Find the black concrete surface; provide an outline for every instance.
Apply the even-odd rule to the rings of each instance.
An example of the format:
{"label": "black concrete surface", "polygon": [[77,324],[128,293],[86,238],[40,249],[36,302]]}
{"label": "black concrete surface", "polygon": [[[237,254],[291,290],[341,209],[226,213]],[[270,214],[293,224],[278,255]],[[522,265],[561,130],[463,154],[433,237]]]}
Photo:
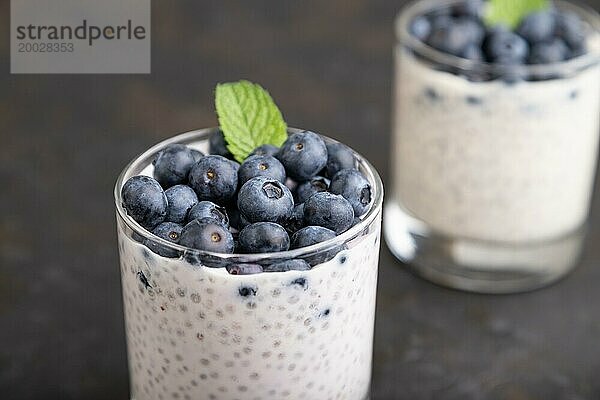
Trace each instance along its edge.
{"label": "black concrete surface", "polygon": [[[387,181],[392,73],[393,17],[404,1],[370,0],[289,1],[273,0],[234,1],[154,1],[152,11],[152,75],[9,75],[9,0],[0,1],[1,26],[0,55],[0,360],[0,400],[73,399],[128,399],[127,368],[112,193],[114,181],[126,162],[152,144],[178,132],[215,125],[212,90],[217,82],[246,78],[266,85],[280,106],[289,125],[310,128],[346,142],[372,160]],[[511,400],[600,399],[600,246],[600,197],[595,197],[589,241],[580,267],[566,279],[547,289],[515,296],[480,296],[444,289],[415,278],[382,247],[373,383],[373,399],[441,400],[502,399]],[[589,1],[598,9],[600,0]]]}

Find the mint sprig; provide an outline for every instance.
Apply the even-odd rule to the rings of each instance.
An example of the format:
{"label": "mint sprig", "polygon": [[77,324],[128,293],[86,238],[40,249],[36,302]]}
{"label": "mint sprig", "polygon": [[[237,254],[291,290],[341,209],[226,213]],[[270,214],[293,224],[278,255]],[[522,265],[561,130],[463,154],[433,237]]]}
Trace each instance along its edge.
{"label": "mint sprig", "polygon": [[219,123],[229,150],[238,162],[243,162],[256,147],[266,144],[270,144],[280,147],[287,138],[287,126],[280,111],[267,91],[257,84],[244,80],[218,84],[215,91],[215,102]]}
{"label": "mint sprig", "polygon": [[524,18],[531,13],[547,9],[550,5],[549,0],[489,0],[486,5],[486,9],[484,13],[484,22],[489,26],[503,25],[511,29],[515,29]]}

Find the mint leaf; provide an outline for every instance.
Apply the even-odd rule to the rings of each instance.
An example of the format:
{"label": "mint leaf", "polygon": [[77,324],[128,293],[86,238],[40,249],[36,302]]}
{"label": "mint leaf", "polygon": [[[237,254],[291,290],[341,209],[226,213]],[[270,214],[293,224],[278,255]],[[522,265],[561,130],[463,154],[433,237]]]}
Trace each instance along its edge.
{"label": "mint leaf", "polygon": [[549,7],[549,0],[489,0],[484,14],[484,21],[489,26],[504,25],[511,29],[515,29],[524,18],[531,13],[543,10]]}
{"label": "mint leaf", "polygon": [[218,84],[215,91],[215,103],[220,127],[223,132],[227,146],[237,161],[243,162],[256,147],[266,144],[270,144],[280,147],[287,138],[287,126],[280,111],[267,91],[259,85],[248,81],[243,81]]}

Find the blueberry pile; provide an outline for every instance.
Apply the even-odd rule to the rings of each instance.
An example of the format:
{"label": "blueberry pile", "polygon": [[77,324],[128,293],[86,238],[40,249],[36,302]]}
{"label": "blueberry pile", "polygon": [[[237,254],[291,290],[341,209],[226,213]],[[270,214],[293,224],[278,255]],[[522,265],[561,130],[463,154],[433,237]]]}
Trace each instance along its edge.
{"label": "blueberry pile", "polygon": [[[308,131],[290,134],[281,148],[270,145],[259,146],[241,165],[231,159],[221,132],[215,132],[210,139],[210,155],[205,155],[182,144],[171,144],[158,153],[153,163],[154,168],[153,177],[139,175],[129,179],[122,187],[123,206],[129,215],[143,227],[162,239],[198,250],[229,254],[272,253],[309,246],[332,238],[352,228],[368,210],[372,201],[372,189],[367,179],[357,168],[358,163],[352,151],[343,144],[326,144],[318,134]],[[339,248],[325,254],[315,255],[304,260],[296,259],[263,265],[253,264],[224,264],[230,274],[246,274],[307,269],[334,256]],[[178,252],[160,245],[154,241],[146,240],[145,245],[152,251],[164,257],[179,257]]]}
{"label": "blueberry pile", "polygon": [[575,13],[560,11],[553,8],[532,13],[523,18],[516,29],[512,30],[502,25],[490,27],[485,25],[482,16],[486,6],[486,0],[466,0],[458,5],[444,9],[440,9],[418,16],[411,21],[409,28],[412,35],[434,48],[448,54],[475,61],[482,61],[498,65],[526,65],[555,63],[571,59],[586,53],[586,27],[582,20]]}

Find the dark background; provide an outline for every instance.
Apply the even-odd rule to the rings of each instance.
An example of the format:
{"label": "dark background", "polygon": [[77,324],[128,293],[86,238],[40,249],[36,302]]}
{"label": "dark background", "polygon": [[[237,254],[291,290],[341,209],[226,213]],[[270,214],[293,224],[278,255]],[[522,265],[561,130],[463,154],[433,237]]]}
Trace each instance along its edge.
{"label": "dark background", "polygon": [[[368,0],[293,1],[271,0],[235,1],[154,1],[152,12],[152,75],[9,75],[9,0],[1,0],[0,92],[0,399],[126,399],[129,395],[112,192],[115,179],[125,163],[147,147],[178,132],[215,125],[213,90],[216,83],[244,78],[264,84],[278,102],[289,125],[305,127],[337,138],[360,150],[387,177],[392,71],[393,17],[404,1]],[[440,288],[412,276],[382,247],[373,386],[374,399],[545,399],[600,399],[600,276],[599,261],[600,217],[596,195],[591,233],[582,264],[572,275],[553,287],[527,294],[508,296],[478,296]],[[600,0],[588,1],[599,9]]]}

